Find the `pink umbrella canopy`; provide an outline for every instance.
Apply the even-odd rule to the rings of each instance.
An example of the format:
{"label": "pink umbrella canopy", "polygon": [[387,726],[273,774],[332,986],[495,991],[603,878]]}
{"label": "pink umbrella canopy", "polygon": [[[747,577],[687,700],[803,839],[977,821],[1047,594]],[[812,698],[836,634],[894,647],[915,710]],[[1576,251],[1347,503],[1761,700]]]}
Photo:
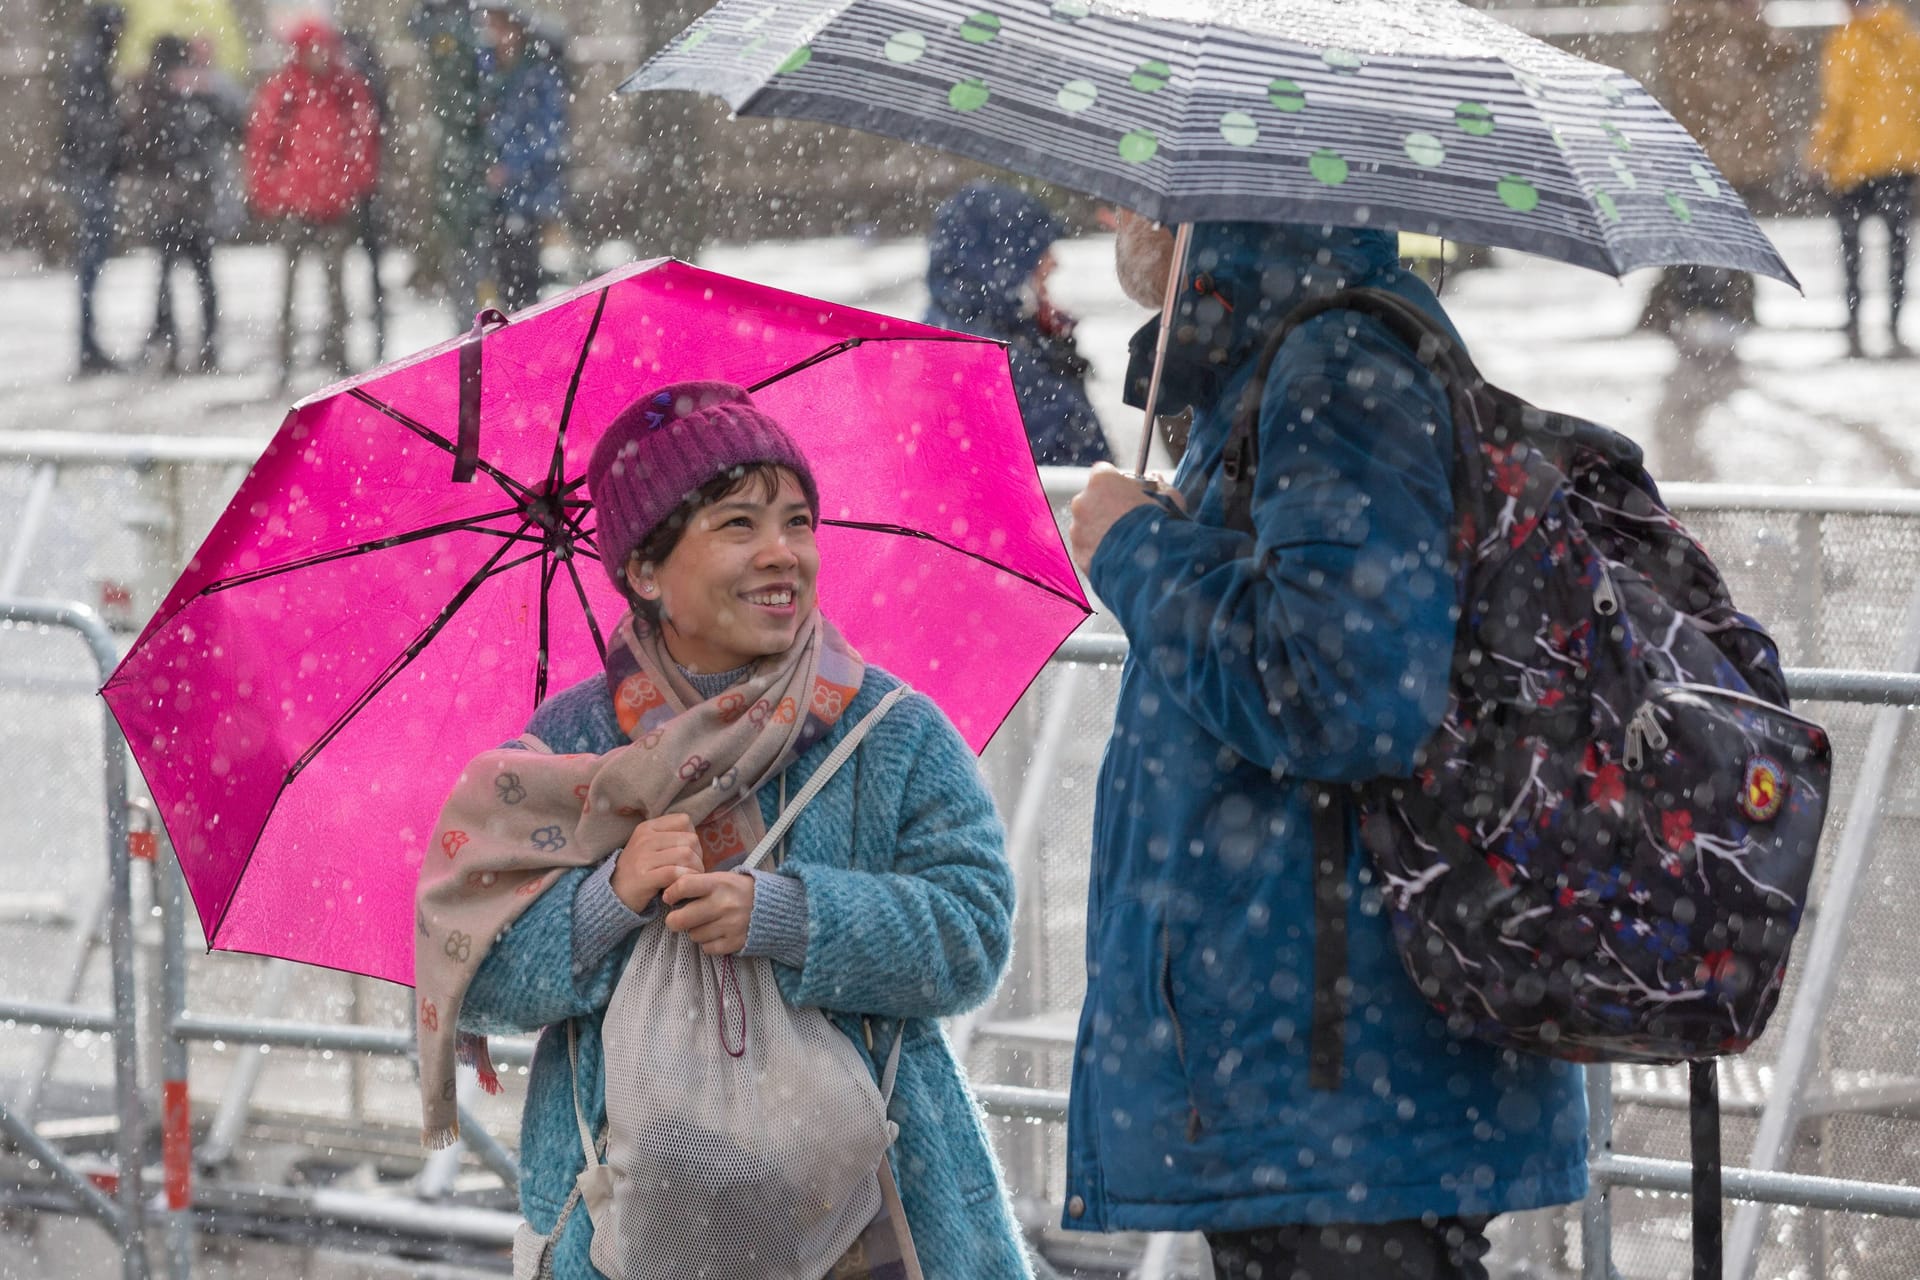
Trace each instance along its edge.
{"label": "pink umbrella canopy", "polygon": [[[519,734],[540,697],[602,672],[601,642],[626,608],[599,564],[583,476],[595,439],[623,406],[660,384],[693,378],[739,382],[792,433],[812,463],[822,498],[820,605],[865,656],[935,699],[978,751],[1055,649],[1089,612],[1032,461],[1000,345],[756,285],[665,259],[619,270],[492,327],[327,389],[295,407],[103,692],[151,789],[213,948],[278,956],[407,983],[413,974],[413,886],[442,801],[466,760]],[[464,425],[477,450],[468,483],[453,480]]]}

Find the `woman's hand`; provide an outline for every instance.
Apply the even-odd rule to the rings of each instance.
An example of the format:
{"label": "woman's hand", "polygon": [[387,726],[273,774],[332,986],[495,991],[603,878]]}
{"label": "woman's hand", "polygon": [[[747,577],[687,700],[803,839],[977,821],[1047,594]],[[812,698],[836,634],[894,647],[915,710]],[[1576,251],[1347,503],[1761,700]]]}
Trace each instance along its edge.
{"label": "woman's hand", "polygon": [[668,928],[687,934],[708,955],[721,956],[739,953],[747,942],[756,885],[752,875],[741,872],[683,874],[661,892],[662,902],[673,908],[663,919]]}
{"label": "woman's hand", "polygon": [[611,880],[611,886],[624,905],[636,913],[645,911],[656,896],[683,876],[704,870],[699,841],[690,818],[683,814],[670,814],[638,824],[632,837],[620,853]]}

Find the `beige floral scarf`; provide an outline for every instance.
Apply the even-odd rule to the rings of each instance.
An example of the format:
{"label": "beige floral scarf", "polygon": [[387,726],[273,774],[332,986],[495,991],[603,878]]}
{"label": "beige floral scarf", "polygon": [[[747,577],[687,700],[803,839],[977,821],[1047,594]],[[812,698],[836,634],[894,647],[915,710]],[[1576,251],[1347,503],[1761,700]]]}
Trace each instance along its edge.
{"label": "beige floral scarf", "polygon": [[816,612],[786,653],[758,660],[746,680],[713,699],[702,700],[680,673],[655,628],[629,614],[618,627],[606,657],[617,720],[630,741],[605,755],[557,755],[538,738],[522,737],[523,749],[488,750],[469,763],[445,803],[416,890],[415,980],[424,1144],[441,1148],[457,1138],[456,1062],[471,1061],[489,1093],[500,1088],[481,1037],[456,1031],[462,998],[491,945],[566,869],[596,864],[627,841],[638,822],[671,812],[692,818],[710,869],[751,850],[765,832],[755,792],[834,728],[861,685],[865,664],[834,627]]}

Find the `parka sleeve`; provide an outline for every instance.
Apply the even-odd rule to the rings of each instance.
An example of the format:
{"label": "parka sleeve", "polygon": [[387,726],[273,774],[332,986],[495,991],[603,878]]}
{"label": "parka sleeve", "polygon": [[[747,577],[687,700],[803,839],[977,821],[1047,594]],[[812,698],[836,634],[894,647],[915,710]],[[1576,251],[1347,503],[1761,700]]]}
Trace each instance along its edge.
{"label": "parka sleeve", "polygon": [[460,1029],[485,1034],[526,1034],[571,1017],[584,1015],[605,1007],[635,942],[631,935],[577,975],[573,965],[574,896],[589,868],[566,871],[496,939],[487,952],[466,993],[459,1017]]}
{"label": "parka sleeve", "polygon": [[1004,832],[971,750],[937,710],[916,695],[900,711],[917,701],[926,726],[911,751],[891,873],[795,862],[782,869],[803,881],[806,890],[807,936],[804,965],[797,970],[776,960],[774,972],[789,1003],[855,1014],[928,1018],[953,1015],[979,1005],[991,996],[1005,968],[1010,948],[1015,885],[1004,854]]}
{"label": "parka sleeve", "polygon": [[1096,552],[1090,574],[1095,590],[1122,622],[1136,661],[1151,669],[1165,694],[1228,748],[1271,769],[1335,783],[1403,773],[1444,715],[1453,647],[1455,588],[1446,563],[1450,538],[1451,416],[1437,382],[1405,346],[1353,313],[1333,312],[1313,320],[1281,350],[1265,387],[1261,412],[1261,447],[1252,512],[1255,537],[1141,506],[1117,521]]}

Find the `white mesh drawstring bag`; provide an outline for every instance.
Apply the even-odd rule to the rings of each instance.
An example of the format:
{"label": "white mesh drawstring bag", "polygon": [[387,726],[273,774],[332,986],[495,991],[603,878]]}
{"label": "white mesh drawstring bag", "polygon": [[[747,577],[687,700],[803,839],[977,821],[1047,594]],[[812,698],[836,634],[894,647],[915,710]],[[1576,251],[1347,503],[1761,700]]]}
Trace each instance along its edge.
{"label": "white mesh drawstring bag", "polygon": [[[591,1261],[604,1275],[629,1280],[821,1280],[877,1213],[882,1200],[876,1173],[894,1134],[884,1099],[856,1046],[817,1008],[793,1008],[782,998],[769,959],[707,956],[683,934],[656,926],[643,931],[609,1003],[603,1026],[608,1130],[605,1166],[597,1163],[590,1134],[582,1127],[589,1163],[580,1188],[594,1221]],[[907,689],[895,688],[839,742],[742,866],[756,867],[776,846],[793,821]]]}

